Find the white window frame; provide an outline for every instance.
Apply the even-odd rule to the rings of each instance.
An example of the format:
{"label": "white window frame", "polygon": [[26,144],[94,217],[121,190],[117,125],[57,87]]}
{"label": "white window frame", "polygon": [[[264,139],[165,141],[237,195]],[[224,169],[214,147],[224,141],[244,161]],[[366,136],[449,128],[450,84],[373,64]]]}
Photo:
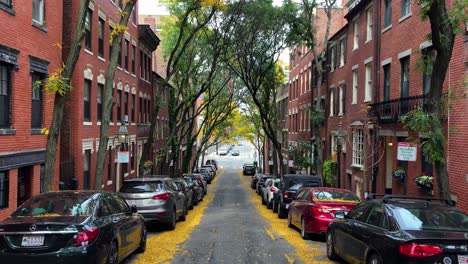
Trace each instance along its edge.
{"label": "white window frame", "polygon": [[363,128],[362,127],[354,129],[353,134],[353,139],[352,160],[352,166],[361,168],[363,167],[364,159],[363,155],[364,141]]}
{"label": "white window frame", "polygon": [[334,46],[332,46],[331,49],[331,62],[330,67],[331,67],[330,71],[333,72],[335,68],[335,56],[336,56],[335,52],[336,50]]}
{"label": "white window frame", "polygon": [[354,32],[353,33],[353,50],[355,50],[359,48],[359,26],[357,18],[353,23],[353,28]]}
{"label": "white window frame", "polygon": [[334,98],[335,100],[334,96],[335,92],[334,94],[334,90],[331,90],[330,93],[330,112],[329,116],[332,117],[334,116]]}
{"label": "white window frame", "polygon": [[344,45],[345,42],[344,39],[341,39],[340,44],[339,42],[340,48],[340,62],[339,67],[343,67],[345,63],[344,61],[346,60],[344,60],[345,54],[345,49],[346,48]]}
{"label": "white window frame", "polygon": [[352,99],[352,104],[357,104],[357,100],[358,84],[358,68],[354,68],[352,72],[353,80]]}
{"label": "white window frame", "polygon": [[367,22],[366,31],[366,42],[368,42],[372,40],[372,7],[371,7],[366,10],[366,18]]}
{"label": "white window frame", "polygon": [[366,64],[365,65],[365,95],[364,102],[370,102],[372,98],[372,63],[370,62]]}
{"label": "white window frame", "polygon": [[45,11],[44,0],[33,0],[33,8],[34,8],[35,5],[34,2],[38,2],[37,3],[39,10],[39,17],[37,18],[34,17],[34,10],[33,10],[32,15],[32,20],[36,23],[40,25],[43,25],[44,23]]}
{"label": "white window frame", "polygon": [[339,94],[338,99],[339,97],[339,111],[338,115],[341,116],[343,116],[344,112],[343,109],[344,111],[344,97],[343,99],[344,95],[344,89],[343,91],[344,87],[342,86],[340,87],[339,88],[339,92],[338,92]]}

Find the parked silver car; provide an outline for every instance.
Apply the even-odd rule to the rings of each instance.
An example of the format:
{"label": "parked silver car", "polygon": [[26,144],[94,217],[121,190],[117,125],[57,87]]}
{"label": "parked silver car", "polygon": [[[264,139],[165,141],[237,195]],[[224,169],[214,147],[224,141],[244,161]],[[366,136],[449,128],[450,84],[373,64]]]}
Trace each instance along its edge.
{"label": "parked silver car", "polygon": [[267,179],[265,183],[265,187],[263,187],[262,195],[263,195],[262,199],[266,205],[268,209],[272,209],[272,205],[274,193],[278,191],[278,187],[280,182],[280,179],[276,178],[270,178],[272,179]]}
{"label": "parked silver car", "polygon": [[178,190],[176,185],[172,179],[167,177],[145,177],[143,178],[136,178],[125,181],[119,192],[126,200],[129,205],[134,205],[138,208],[138,212],[144,216],[146,222],[152,222],[166,224],[173,230],[176,226],[176,219],[183,221],[186,219],[188,208],[187,200],[184,194]]}

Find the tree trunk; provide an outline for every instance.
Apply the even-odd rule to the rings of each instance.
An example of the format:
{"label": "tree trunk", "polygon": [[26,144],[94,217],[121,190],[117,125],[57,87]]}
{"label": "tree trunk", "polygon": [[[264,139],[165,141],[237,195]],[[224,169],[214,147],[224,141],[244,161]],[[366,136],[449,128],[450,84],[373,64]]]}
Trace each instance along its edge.
{"label": "tree trunk", "polygon": [[[46,156],[45,165],[44,185],[43,187],[45,192],[54,190],[53,182],[54,176],[58,137],[60,133],[60,128],[63,118],[64,108],[66,97],[71,95],[69,94],[62,96],[57,93],[56,92],[55,97],[52,122],[49,129],[49,134],[47,138]],[[70,85],[73,72],[80,54],[83,40],[85,36],[85,32],[84,30],[86,15],[90,1],[91,0],[82,0],[80,4],[80,8],[77,19],[73,41],[64,67],[63,78],[67,80],[66,83]]]}
{"label": "tree trunk", "polygon": [[[431,78],[429,96],[429,111],[435,115],[439,122],[437,122],[439,127],[434,129],[442,129],[443,120],[442,119],[442,114],[445,109],[441,109],[441,104],[443,85],[450,62],[454,44],[455,36],[450,19],[448,16],[444,0],[433,0],[431,5],[427,13],[431,26],[431,33],[433,46],[437,52],[431,75],[436,78]],[[439,194],[441,198],[447,199],[451,199],[449,180],[446,162],[436,161],[434,163],[437,175],[439,188]],[[445,142],[438,140],[434,143],[445,153]]]}
{"label": "tree trunk", "polygon": [[[117,35],[113,38],[112,45],[112,53],[111,53],[107,70],[103,94],[103,112],[100,130],[100,136],[99,147],[97,153],[96,169],[95,173],[94,186],[94,190],[101,190],[103,181],[104,171],[104,163],[106,156],[109,137],[108,135],[108,131],[110,119],[110,114],[112,110],[113,102],[112,92],[113,88],[113,83],[118,60],[118,54],[121,48],[122,38],[124,34],[124,31],[119,30]],[[126,27],[133,8],[137,0],[127,1],[120,20],[119,26]],[[115,179],[116,189],[118,189],[118,179]]]}

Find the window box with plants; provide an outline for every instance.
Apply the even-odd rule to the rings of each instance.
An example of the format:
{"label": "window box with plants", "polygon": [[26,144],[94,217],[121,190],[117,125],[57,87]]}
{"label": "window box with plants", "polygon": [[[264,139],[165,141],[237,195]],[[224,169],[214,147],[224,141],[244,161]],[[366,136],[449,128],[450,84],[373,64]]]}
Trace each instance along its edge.
{"label": "window box with plants", "polygon": [[423,190],[428,191],[432,191],[433,189],[433,177],[431,176],[426,175],[423,175],[416,177],[415,181],[417,185],[417,187]]}

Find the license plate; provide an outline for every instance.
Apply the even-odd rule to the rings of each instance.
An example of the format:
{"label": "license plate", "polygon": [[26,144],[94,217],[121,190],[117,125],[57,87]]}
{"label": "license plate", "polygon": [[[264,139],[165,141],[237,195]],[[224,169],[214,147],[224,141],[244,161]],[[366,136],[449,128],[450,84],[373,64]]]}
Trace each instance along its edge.
{"label": "license plate", "polygon": [[458,263],[461,264],[468,264],[468,255],[458,255]]}
{"label": "license plate", "polygon": [[41,246],[44,244],[44,236],[42,235],[38,235],[36,236],[23,236],[21,245],[26,247],[30,247]]}

